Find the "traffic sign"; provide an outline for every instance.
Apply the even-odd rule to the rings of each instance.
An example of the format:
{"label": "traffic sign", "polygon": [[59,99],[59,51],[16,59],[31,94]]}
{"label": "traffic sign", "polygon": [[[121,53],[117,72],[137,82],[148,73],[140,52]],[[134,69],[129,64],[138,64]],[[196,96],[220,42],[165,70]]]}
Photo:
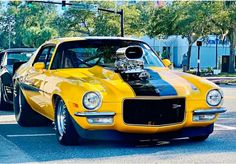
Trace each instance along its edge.
{"label": "traffic sign", "polygon": [[97,12],[98,10],[98,5],[90,4],[80,3],[76,3],[78,4],[74,4],[70,7],[80,10],[88,10],[92,12]]}

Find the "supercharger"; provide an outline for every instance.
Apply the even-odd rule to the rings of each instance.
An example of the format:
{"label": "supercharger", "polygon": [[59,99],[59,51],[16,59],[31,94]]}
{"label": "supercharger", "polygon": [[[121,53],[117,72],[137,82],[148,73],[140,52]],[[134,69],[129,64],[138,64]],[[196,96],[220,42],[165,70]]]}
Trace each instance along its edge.
{"label": "supercharger", "polygon": [[129,47],[120,48],[116,51],[115,70],[120,73],[124,80],[128,81],[135,80],[146,80],[151,77],[150,76],[147,71],[145,71],[144,67],[144,63],[142,59],[143,55],[143,49],[139,46],[127,46]]}

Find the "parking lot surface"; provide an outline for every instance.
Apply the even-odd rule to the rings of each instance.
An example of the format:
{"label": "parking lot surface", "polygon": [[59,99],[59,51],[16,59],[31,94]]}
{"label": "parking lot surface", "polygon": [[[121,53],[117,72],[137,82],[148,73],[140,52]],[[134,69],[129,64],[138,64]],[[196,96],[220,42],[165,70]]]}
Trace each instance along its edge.
{"label": "parking lot surface", "polygon": [[171,162],[181,163],[236,163],[236,86],[221,86],[224,92],[224,105],[228,110],[227,112],[221,115],[215,126],[215,130],[211,136],[205,142],[191,142],[186,139],[181,139],[168,142],[142,142],[135,144],[130,144],[123,142],[93,141],[89,141],[79,146],[63,146],[58,143],[52,126],[46,127],[23,128],[16,123],[12,110],[8,109],[0,112],[0,163],[22,163],[29,162],[62,163],[105,163],[173,163]]}

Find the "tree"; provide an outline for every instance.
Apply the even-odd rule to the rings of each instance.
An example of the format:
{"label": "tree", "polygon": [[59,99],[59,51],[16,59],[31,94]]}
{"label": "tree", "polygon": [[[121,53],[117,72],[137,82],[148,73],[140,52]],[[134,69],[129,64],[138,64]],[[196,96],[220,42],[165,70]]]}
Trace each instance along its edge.
{"label": "tree", "polygon": [[0,8],[1,6],[0,15],[0,41],[1,45],[0,43],[1,48],[5,48],[10,47],[11,43],[12,35],[14,35],[13,26],[15,21],[14,20],[12,15],[8,14],[6,14],[7,12],[5,8],[6,6],[7,5],[2,2],[1,1]]}
{"label": "tree", "polygon": [[149,24],[148,33],[151,37],[157,36],[162,37],[173,35],[180,35],[187,38],[189,45],[187,54],[188,58],[188,63],[187,68],[189,69],[191,53],[192,46],[195,42],[200,36],[204,36],[210,34],[212,30],[212,26],[209,15],[211,15],[214,11],[211,7],[211,2],[205,2],[201,1],[197,2],[193,1],[177,1],[168,5],[158,8],[152,12],[153,14]]}
{"label": "tree", "polygon": [[[120,36],[120,15],[112,13],[102,12],[104,11],[93,12],[86,10],[80,10],[75,8],[69,7],[63,12],[58,10],[55,5],[38,3],[34,2],[29,6],[23,1],[6,1],[7,7],[0,6],[0,32],[0,45],[3,49],[8,47],[9,35],[10,37],[12,47],[37,47],[45,41],[54,37],[77,36]],[[140,2],[136,5],[128,5],[128,2],[123,1],[121,4],[115,4],[118,2],[94,1],[82,2],[88,4],[97,4],[101,8],[116,10],[124,9],[124,19],[125,23],[124,27],[126,36],[141,36],[145,34],[147,25],[149,19],[148,15],[150,10],[151,2]]]}
{"label": "tree", "polygon": [[56,14],[56,10],[49,5],[45,4],[34,4],[30,7],[20,1],[10,1],[4,11],[2,11],[1,21],[0,27],[3,36],[2,40],[3,44],[3,48],[7,48],[7,44],[9,40],[8,34],[10,34],[11,43],[12,47],[37,47],[47,40],[57,36],[57,31],[50,26],[53,19],[55,19]]}
{"label": "tree", "polygon": [[94,13],[91,12],[86,10],[80,10],[72,8],[68,8],[62,15],[57,15],[57,19],[54,19],[54,27],[58,32],[60,37],[67,36],[87,36],[92,35],[92,29],[94,28],[94,24],[93,21],[95,17]]}
{"label": "tree", "polygon": [[[119,5],[116,6],[114,2],[99,2],[98,5],[102,8],[115,10],[120,11],[122,8],[124,11],[124,32],[126,36],[140,36],[145,35],[146,29],[146,23],[144,26],[144,24],[147,19],[146,15],[147,16],[148,12],[144,12],[151,8],[148,7],[150,7],[149,3],[145,3],[147,5],[144,7],[142,7],[142,4],[144,4],[144,2],[139,2],[138,4],[134,5],[128,5],[128,2],[123,2],[123,4],[119,6]],[[94,33],[94,35],[103,36],[120,36],[120,15],[111,13],[107,13],[102,11],[99,11],[99,13],[95,20]]]}
{"label": "tree", "polygon": [[235,71],[235,57],[236,39],[236,2],[234,1],[227,1],[223,2],[217,2],[213,3],[212,8],[214,8],[217,14],[212,14],[211,17],[211,22],[217,27],[218,31],[222,34],[223,38],[226,37],[229,39],[230,43],[230,54],[229,67],[229,71],[230,73],[234,73]]}
{"label": "tree", "polygon": [[152,12],[154,9],[155,8],[154,3],[153,1],[143,1],[145,2],[140,2],[136,4],[137,11],[138,9],[140,12],[139,16],[139,20],[137,22],[133,22],[139,27],[137,28],[139,31],[141,36],[143,35],[147,35],[148,31],[148,26]]}
{"label": "tree", "polygon": [[[80,10],[73,8],[69,8],[63,14],[58,16],[54,23],[54,27],[59,31],[59,36],[88,36],[92,35],[97,36],[120,36],[120,14],[108,13],[104,11],[98,11],[97,13],[86,10]],[[124,9],[124,19],[125,23],[124,27],[125,35],[132,35],[139,36],[144,35],[144,33],[146,26],[143,26],[141,19],[146,13],[141,11],[140,5],[135,5],[127,6],[127,2],[123,2],[121,6],[115,5],[115,2],[102,2],[98,1],[96,2],[86,2],[86,4],[95,4],[99,5],[99,9],[100,8],[115,10],[120,11],[120,9]]]}
{"label": "tree", "polygon": [[[97,16],[94,20],[94,33],[92,33],[96,36],[120,36],[120,17],[118,14],[103,12],[105,11],[98,11]],[[114,2],[100,2],[96,4],[101,8],[115,10],[115,7],[117,11],[119,10],[118,6],[117,9]]]}
{"label": "tree", "polygon": [[51,25],[53,21],[56,17],[57,15],[56,11],[54,7],[48,4],[37,4],[33,3],[30,8],[26,6],[18,7],[18,12],[16,17],[17,23],[16,21],[17,25],[15,28],[18,30],[19,38],[22,42],[23,45],[29,47],[37,47],[39,46],[46,41],[54,37],[57,37],[57,32]]}
{"label": "tree", "polygon": [[151,13],[154,7],[154,5],[153,1],[148,1],[144,2],[139,2],[134,5],[124,5],[120,7],[124,9],[125,17],[125,34],[129,35],[130,36],[142,36],[146,35],[147,31],[147,29]]}

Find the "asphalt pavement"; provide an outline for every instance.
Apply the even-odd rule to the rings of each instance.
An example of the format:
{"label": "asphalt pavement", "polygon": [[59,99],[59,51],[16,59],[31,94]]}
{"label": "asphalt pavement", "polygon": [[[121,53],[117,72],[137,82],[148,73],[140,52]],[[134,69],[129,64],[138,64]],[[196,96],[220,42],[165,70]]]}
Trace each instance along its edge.
{"label": "asphalt pavement", "polygon": [[58,143],[52,126],[46,127],[24,128],[16,124],[14,116],[11,110],[0,111],[0,163],[37,163],[41,162],[50,163],[174,163],[236,163],[236,86],[230,86],[224,85],[223,88],[225,100],[224,105],[228,110],[226,113],[222,114],[216,123],[214,132],[206,141],[197,143],[184,139],[175,140],[170,142],[165,141],[159,142],[145,142],[134,144],[130,144],[123,142],[93,141],[89,141],[79,146],[63,146]]}

